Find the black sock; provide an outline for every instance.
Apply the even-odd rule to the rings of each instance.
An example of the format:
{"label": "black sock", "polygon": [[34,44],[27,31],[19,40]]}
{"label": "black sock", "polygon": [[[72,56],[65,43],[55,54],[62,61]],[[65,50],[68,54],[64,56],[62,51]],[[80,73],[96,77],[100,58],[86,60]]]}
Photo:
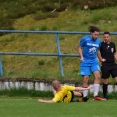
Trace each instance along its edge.
{"label": "black sock", "polygon": [[107,96],[107,92],[108,84],[104,84],[103,82],[103,88],[102,86],[103,90],[103,97],[106,97]]}
{"label": "black sock", "polygon": [[81,97],[83,97],[84,96],[82,92],[79,93],[81,93]]}

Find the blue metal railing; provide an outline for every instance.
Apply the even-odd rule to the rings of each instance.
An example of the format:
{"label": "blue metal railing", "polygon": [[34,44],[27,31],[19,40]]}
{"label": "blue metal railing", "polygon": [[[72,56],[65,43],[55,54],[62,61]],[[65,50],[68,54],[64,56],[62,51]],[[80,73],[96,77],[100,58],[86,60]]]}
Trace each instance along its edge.
{"label": "blue metal railing", "polygon": [[[21,55],[36,56],[58,56],[59,60],[60,68],[61,76],[64,76],[64,72],[62,62],[62,56],[76,57],[80,57],[79,56],[78,54],[62,54],[61,52],[59,38],[59,34],[91,34],[88,32],[76,32],[62,31],[36,31],[22,30],[0,30],[0,33],[25,33],[40,34],[55,34],[56,36],[56,40],[57,44],[58,54],[44,53],[36,53],[32,52],[34,53],[26,52],[0,52],[0,55]],[[2,67],[2,63],[0,60],[0,75],[3,75]],[[112,35],[117,35],[117,32],[111,32]],[[99,34],[103,34],[102,32]]]}

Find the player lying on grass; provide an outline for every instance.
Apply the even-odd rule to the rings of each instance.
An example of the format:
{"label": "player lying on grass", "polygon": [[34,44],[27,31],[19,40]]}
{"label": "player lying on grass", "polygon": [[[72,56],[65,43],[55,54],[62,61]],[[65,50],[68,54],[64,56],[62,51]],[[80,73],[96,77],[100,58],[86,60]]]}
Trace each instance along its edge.
{"label": "player lying on grass", "polygon": [[64,102],[68,103],[69,102],[74,102],[74,100],[73,100],[75,96],[78,97],[82,97],[82,100],[76,100],[76,102],[87,102],[87,101],[89,98],[85,96],[85,98],[81,92],[79,92],[77,91],[88,90],[92,88],[92,86],[90,86],[86,88],[81,87],[77,87],[66,85],[62,86],[58,80],[54,80],[52,83],[53,89],[55,90],[55,94],[53,99],[51,100],[46,100],[38,99],[38,102],[49,103]]}

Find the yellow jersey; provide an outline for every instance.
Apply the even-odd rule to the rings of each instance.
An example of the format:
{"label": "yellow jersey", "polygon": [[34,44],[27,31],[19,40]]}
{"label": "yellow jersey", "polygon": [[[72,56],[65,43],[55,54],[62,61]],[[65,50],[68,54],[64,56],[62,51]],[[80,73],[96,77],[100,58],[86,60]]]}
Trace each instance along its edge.
{"label": "yellow jersey", "polygon": [[63,85],[61,91],[56,92],[54,98],[52,100],[55,102],[70,102],[72,98],[72,93],[70,92],[75,90],[75,88],[76,87],[72,86],[65,85],[64,87]]}

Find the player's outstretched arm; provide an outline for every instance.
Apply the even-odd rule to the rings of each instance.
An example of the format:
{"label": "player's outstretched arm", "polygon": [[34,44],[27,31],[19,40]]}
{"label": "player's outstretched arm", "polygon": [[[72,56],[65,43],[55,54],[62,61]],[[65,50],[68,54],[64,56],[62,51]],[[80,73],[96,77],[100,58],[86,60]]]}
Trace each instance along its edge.
{"label": "player's outstretched arm", "polygon": [[80,87],[76,87],[76,89],[75,90],[79,91],[84,90],[88,90],[94,87],[92,86],[90,86],[86,88]]}
{"label": "player's outstretched arm", "polygon": [[46,100],[38,99],[38,102],[45,103],[56,103],[52,100]]}

